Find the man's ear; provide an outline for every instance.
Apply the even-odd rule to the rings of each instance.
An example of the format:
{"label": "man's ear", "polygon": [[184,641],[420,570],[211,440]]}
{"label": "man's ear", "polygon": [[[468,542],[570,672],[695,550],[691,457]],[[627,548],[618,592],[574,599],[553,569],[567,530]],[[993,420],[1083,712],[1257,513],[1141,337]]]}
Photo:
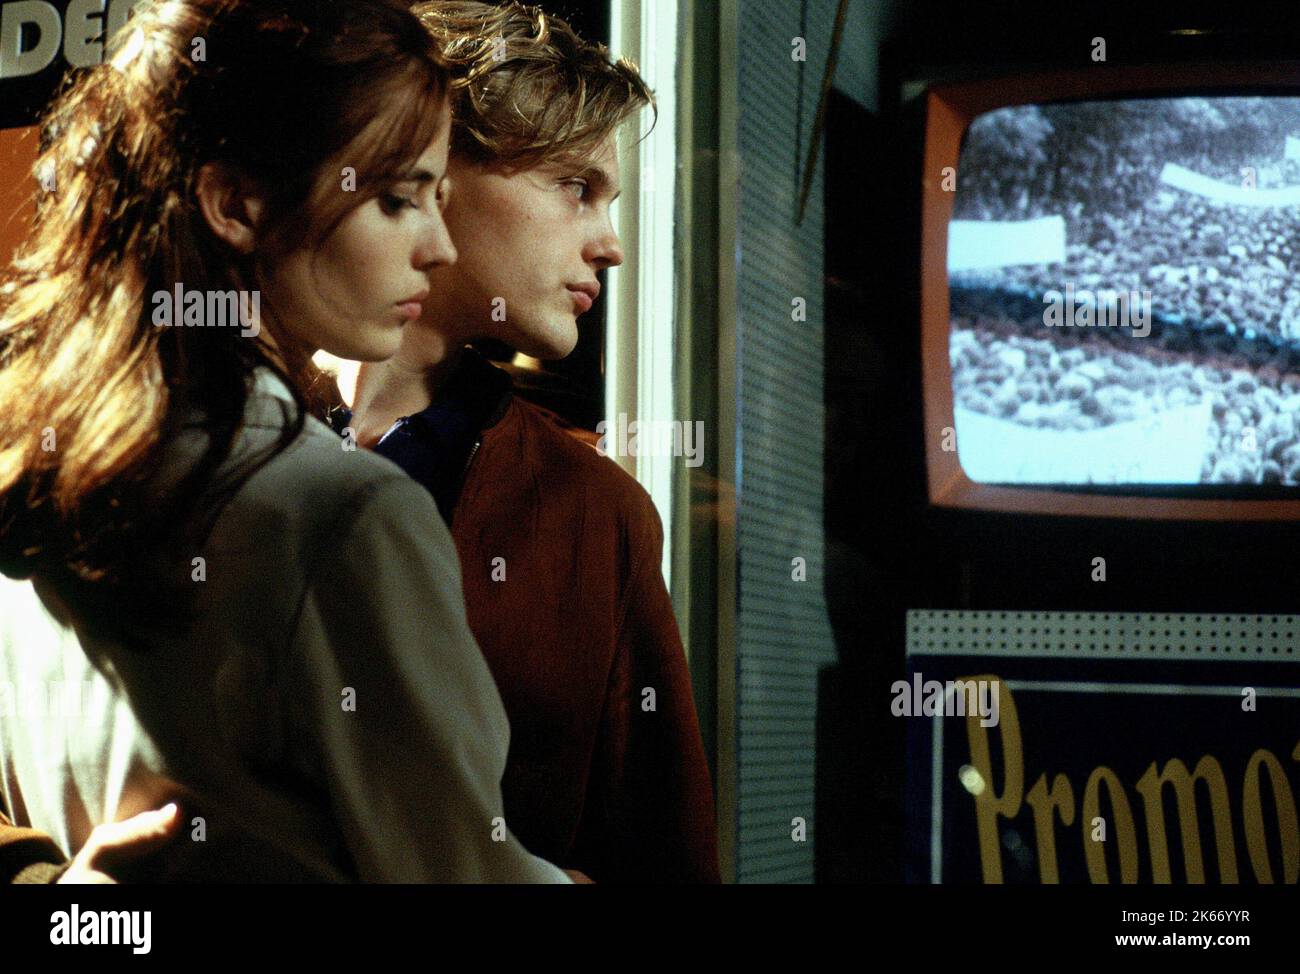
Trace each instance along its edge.
{"label": "man's ear", "polygon": [[213,233],[241,254],[247,255],[255,249],[258,231],[265,208],[265,201],[255,188],[252,182],[225,163],[210,162],[203,165],[198,172],[194,192],[202,214]]}

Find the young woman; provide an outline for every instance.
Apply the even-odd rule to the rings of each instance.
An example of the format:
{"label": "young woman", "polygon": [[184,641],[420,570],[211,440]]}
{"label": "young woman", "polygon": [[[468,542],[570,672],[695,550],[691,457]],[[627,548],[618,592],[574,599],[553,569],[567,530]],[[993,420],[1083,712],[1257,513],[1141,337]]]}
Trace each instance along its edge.
{"label": "young woman", "polygon": [[457,92],[449,173],[453,190],[445,212],[460,254],[456,265],[434,269],[426,314],[404,333],[397,356],[362,370],[350,423],[358,443],[392,459],[430,490],[451,527],[461,560],[469,620],[502,694],[513,731],[503,786],[507,822],[530,851],[604,882],[719,882],[713,795],[685,656],[661,570],[662,528],[654,503],[630,475],[564,429],[555,416],[513,395],[509,377],[464,346],[477,339],[493,338],[536,358],[563,358],[577,342],[577,320],[599,292],[598,273],[624,260],[608,209],[620,190],[614,132],[653,100],[634,66],[581,39],[561,20],[523,5],[432,1],[414,8],[452,61]]}
{"label": "young woman", "polygon": [[456,259],[440,210],[448,140],[447,75],[435,44],[400,0],[172,0],[143,7],[110,46],[107,63],[84,74],[53,106],[40,165],[47,188],[31,237],[0,288],[0,570],[0,684],[11,699],[0,710],[0,798],[17,825],[49,832],[65,854],[84,846],[94,828],[176,799],[184,811],[183,834],[154,857],[152,879],[564,881],[564,875],[504,835],[499,788],[509,730],[498,694],[466,624],[455,550],[428,494],[386,459],[347,449],[314,415],[313,351],[372,361],[391,355],[428,294],[427,272]]}

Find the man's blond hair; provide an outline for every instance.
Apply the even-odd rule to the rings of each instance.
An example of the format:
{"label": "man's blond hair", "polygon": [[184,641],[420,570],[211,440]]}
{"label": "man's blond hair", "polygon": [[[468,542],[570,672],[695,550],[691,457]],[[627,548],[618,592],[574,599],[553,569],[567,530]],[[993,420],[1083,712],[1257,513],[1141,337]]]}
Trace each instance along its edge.
{"label": "man's blond hair", "polygon": [[498,5],[464,0],[427,0],[411,7],[439,44],[452,69],[453,126],[451,152],[475,162],[525,169],[556,161],[577,161],[590,156],[622,123],[645,106],[654,106],[654,95],[633,63],[623,58],[613,61],[606,46],[584,40],[563,19],[514,1]]}

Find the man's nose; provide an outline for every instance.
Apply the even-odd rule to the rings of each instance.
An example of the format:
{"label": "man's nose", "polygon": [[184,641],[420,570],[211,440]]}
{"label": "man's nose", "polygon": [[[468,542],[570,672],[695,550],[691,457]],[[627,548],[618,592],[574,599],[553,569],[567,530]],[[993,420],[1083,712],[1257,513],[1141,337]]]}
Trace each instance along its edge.
{"label": "man's nose", "polygon": [[599,270],[621,265],[624,261],[624,255],[619,238],[612,225],[607,226],[606,231],[589,245],[587,257],[587,262],[595,266]]}

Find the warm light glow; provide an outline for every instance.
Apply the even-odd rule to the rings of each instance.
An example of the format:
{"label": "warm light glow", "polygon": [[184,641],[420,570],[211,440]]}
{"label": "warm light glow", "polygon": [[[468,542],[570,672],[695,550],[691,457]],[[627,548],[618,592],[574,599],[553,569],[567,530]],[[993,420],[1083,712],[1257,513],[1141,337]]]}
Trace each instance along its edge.
{"label": "warm light glow", "polygon": [[540,359],[532,357],[520,352],[516,354],[511,364],[523,370],[533,372],[539,372],[543,371],[543,364]]}

